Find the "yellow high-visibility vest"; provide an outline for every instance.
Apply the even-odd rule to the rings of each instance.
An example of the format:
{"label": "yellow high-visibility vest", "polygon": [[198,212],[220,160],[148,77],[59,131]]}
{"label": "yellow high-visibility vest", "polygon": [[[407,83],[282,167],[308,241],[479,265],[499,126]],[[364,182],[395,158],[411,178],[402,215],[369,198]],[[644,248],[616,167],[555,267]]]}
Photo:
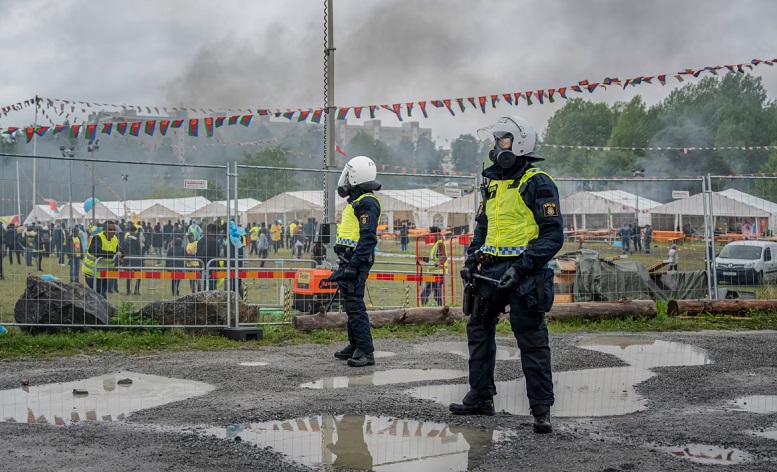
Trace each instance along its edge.
{"label": "yellow high-visibility vest", "polygon": [[[83,273],[89,277],[93,276],[95,268],[103,270],[101,269],[111,268],[115,266],[113,258],[101,258],[98,265],[96,263],[98,258],[90,253],[88,247],[87,249],[82,266]],[[104,232],[100,232],[93,237],[100,238],[102,249],[107,252],[111,252],[115,253],[118,249],[118,238],[114,235],[109,241]]]}
{"label": "yellow high-visibility vest", "polygon": [[[342,214],[341,222],[337,227],[336,245],[352,247],[356,247],[360,237],[360,222],[354,212],[352,204],[350,203],[344,207]],[[379,208],[381,207],[380,200],[373,193],[366,193],[355,199],[353,203],[356,203],[366,197],[374,198],[378,202]],[[380,215],[378,219],[380,220]]]}
{"label": "yellow high-visibility vest", "polygon": [[517,256],[525,250],[528,243],[537,238],[539,234],[539,227],[535,221],[533,212],[526,204],[521,196],[521,192],[528,180],[537,175],[542,174],[550,176],[546,173],[535,168],[530,168],[521,178],[515,186],[515,180],[490,180],[487,191],[488,198],[485,205],[485,210],[488,221],[487,235],[484,244],[480,247],[483,253],[502,257]]}

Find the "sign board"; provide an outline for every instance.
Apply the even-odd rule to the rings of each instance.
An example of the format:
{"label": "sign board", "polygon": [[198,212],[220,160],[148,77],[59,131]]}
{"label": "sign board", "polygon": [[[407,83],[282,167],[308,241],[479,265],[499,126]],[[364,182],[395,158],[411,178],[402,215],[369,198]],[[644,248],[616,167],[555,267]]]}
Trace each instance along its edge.
{"label": "sign board", "polygon": [[444,190],[444,194],[449,197],[456,198],[461,197],[462,195],[462,191],[461,189],[453,188],[445,188]]}
{"label": "sign board", "polygon": [[672,193],[672,198],[674,199],[689,198],[690,196],[689,191],[685,191],[673,190]]}
{"label": "sign board", "polygon": [[208,181],[206,180],[184,179],[184,188],[191,189],[198,189],[207,190],[208,186]]}

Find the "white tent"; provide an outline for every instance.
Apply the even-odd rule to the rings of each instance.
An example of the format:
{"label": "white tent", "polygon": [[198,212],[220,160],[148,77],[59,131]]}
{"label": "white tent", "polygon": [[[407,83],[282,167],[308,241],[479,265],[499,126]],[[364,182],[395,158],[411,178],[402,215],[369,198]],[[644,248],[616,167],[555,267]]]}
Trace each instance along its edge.
{"label": "white tent", "polygon": [[209,204],[210,200],[201,196],[191,197],[156,199],[117,201],[101,201],[100,203],[104,205],[116,215],[120,215],[123,219],[125,212],[125,205],[126,203],[127,218],[131,219],[134,213],[139,214],[154,205],[158,204],[171,210],[181,217],[186,218],[191,213]]}
{"label": "white tent", "polygon": [[[319,220],[323,218],[323,191],[292,191],[279,194],[269,199],[250,208],[246,212],[247,217],[251,222],[262,221],[269,223],[277,218],[281,218],[285,222],[291,219],[298,219],[302,220],[312,216],[318,218]],[[337,197],[338,200],[344,202],[344,200]]]}
{"label": "white tent", "polygon": [[138,219],[145,221],[152,222],[156,220],[163,220],[168,219],[170,220],[182,218],[182,215],[163,205],[157,203],[138,213]]}
{"label": "white tent", "polygon": [[[777,203],[757,197],[753,195],[733,189],[728,189],[717,193],[723,196],[765,211],[770,215],[768,226],[769,231],[773,233],[777,232]],[[713,205],[713,214],[716,214],[715,209]],[[759,227],[758,232],[763,231]]]}
{"label": "white tent", "polygon": [[[214,201],[203,207],[189,214],[188,218],[197,220],[201,220],[217,218],[227,218],[227,212],[226,199],[219,201]],[[246,212],[250,209],[261,203],[261,201],[251,198],[238,199],[238,210],[240,223],[245,225],[247,219]],[[230,201],[230,212],[234,213],[234,201]]]}
{"label": "white tent", "polygon": [[[70,214],[68,204],[65,204],[56,214],[51,210],[49,205],[36,205],[24,220],[23,224],[28,224],[36,221],[45,222],[68,219]],[[117,215],[100,202],[94,206],[94,216],[96,220],[101,221],[111,219],[116,219]],[[83,203],[73,203],[73,217],[77,220],[91,220],[92,216],[92,212],[85,212]]]}
{"label": "white tent", "polygon": [[[655,229],[662,229],[679,231],[683,230],[688,231],[689,227],[703,227],[704,207],[703,194],[699,193],[687,198],[679,199],[651,209],[651,213],[655,222]],[[712,193],[712,212],[717,221],[725,217],[728,227],[721,230],[728,232],[730,226],[747,220],[751,220],[758,227],[757,219],[768,219],[771,215],[765,210],[734,199],[719,193]]]}
{"label": "white tent", "polygon": [[417,228],[427,228],[432,225],[444,227],[443,214],[430,212],[430,208],[452,200],[452,198],[430,189],[411,189],[409,190],[382,190],[376,193],[381,201],[382,211],[388,223],[388,231],[393,233],[395,224],[402,220],[411,220]]}
{"label": "white tent", "polygon": [[427,212],[433,215],[432,218],[435,219],[435,215],[442,215],[443,222],[442,227],[446,228],[451,227],[469,226],[469,232],[474,231],[474,217],[476,213],[479,200],[476,193],[471,193],[467,195],[452,199],[446,202],[428,208]]}
{"label": "white tent", "polygon": [[598,229],[616,227],[623,223],[634,223],[635,216],[640,225],[651,224],[650,210],[661,205],[661,203],[621,190],[609,190],[605,191],[579,191],[566,196],[560,199],[561,214],[564,218],[565,225],[573,225],[575,229]]}

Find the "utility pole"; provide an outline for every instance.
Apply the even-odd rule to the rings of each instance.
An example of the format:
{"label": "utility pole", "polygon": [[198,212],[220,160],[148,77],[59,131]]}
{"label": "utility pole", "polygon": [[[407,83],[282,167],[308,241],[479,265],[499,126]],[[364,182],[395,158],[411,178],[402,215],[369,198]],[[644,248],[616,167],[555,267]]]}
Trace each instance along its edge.
{"label": "utility pole", "polygon": [[325,139],[324,160],[325,164],[324,183],[324,221],[323,225],[327,226],[326,231],[327,238],[321,242],[325,243],[327,261],[336,266],[337,258],[334,252],[334,244],[336,235],[335,212],[335,186],[329,171],[335,169],[335,108],[334,104],[335,92],[335,75],[333,19],[333,0],[327,0],[327,8],[325,24],[325,33],[326,37],[324,90],[325,106]]}
{"label": "utility pole", "polygon": [[123,199],[123,210],[124,219],[126,220],[128,219],[126,192],[126,183],[128,180],[129,174],[121,174],[122,179]]}
{"label": "utility pole", "polygon": [[[33,162],[32,193],[32,210],[34,211],[37,199],[37,159],[33,157],[32,162]],[[38,108],[39,98],[36,94],[35,99],[35,114],[33,127],[34,131],[32,139],[33,139],[33,156],[35,156],[37,156],[37,138],[38,116]]]}

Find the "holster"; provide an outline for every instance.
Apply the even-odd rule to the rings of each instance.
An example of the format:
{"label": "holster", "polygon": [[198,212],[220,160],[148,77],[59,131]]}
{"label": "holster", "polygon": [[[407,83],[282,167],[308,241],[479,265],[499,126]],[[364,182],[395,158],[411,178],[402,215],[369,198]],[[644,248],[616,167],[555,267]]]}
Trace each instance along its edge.
{"label": "holster", "polygon": [[476,283],[474,280],[467,283],[464,289],[463,302],[462,304],[463,312],[466,316],[471,316],[476,317],[481,315],[485,310],[487,302],[478,292]]}

